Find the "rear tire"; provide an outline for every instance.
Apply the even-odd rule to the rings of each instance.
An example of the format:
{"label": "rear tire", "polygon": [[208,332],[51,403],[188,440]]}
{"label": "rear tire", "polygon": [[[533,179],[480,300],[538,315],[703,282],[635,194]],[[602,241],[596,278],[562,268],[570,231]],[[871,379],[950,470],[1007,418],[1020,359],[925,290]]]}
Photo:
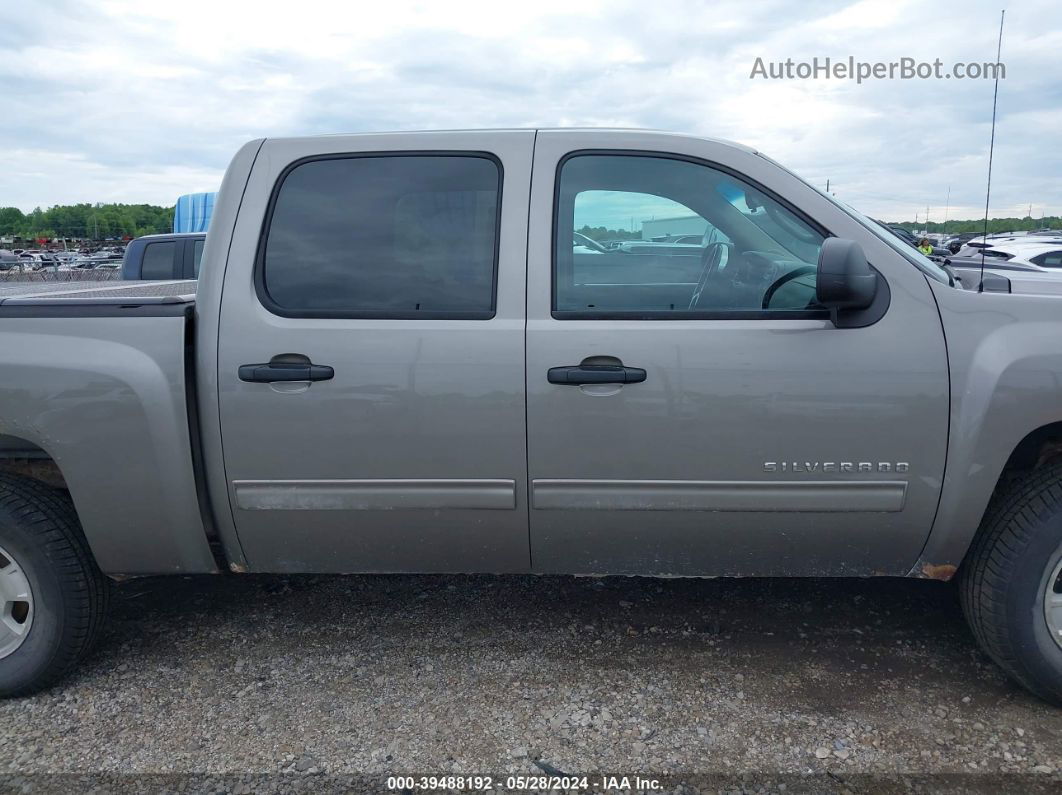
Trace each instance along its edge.
{"label": "rear tire", "polygon": [[[0,626],[0,650],[0,697],[22,696],[52,685],[68,673],[90,649],[104,620],[109,594],[109,581],[101,574],[88,549],[71,501],[63,494],[34,480],[0,473],[0,557],[0,577],[6,573],[17,586],[0,591],[7,604],[0,607],[0,619],[7,618],[9,627]],[[25,592],[28,583],[29,598],[19,600],[19,591]],[[11,625],[12,618],[23,627]]]}
{"label": "rear tire", "polygon": [[1055,464],[1015,478],[991,503],[977,538],[960,570],[960,592],[964,613],[980,646],[1010,677],[1040,698],[1062,706],[1062,609],[1052,612],[1048,605],[1062,603],[1062,584],[1059,580],[1059,566],[1062,561],[1062,464]]}

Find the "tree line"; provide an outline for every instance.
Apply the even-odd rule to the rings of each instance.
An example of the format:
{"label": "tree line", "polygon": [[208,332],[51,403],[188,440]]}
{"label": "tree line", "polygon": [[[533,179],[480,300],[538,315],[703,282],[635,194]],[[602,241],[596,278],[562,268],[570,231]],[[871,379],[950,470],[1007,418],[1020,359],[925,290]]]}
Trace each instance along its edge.
{"label": "tree line", "polygon": [[[991,218],[988,223],[988,234],[1016,231],[1033,231],[1039,229],[1062,229],[1062,219],[1058,216],[1050,216],[1035,219],[1027,216],[1023,218]],[[971,220],[949,220],[945,223],[938,222],[918,223],[911,221],[899,222],[895,224],[913,232],[927,231],[927,232],[956,234],[967,233],[984,233],[984,218]]]}
{"label": "tree line", "polygon": [[0,207],[0,236],[30,238],[83,238],[100,240],[109,238],[136,237],[147,234],[172,232],[174,208],[143,204],[84,204],[57,205],[44,210],[38,207],[28,214],[15,207]]}
{"label": "tree line", "polygon": [[609,229],[603,226],[591,227],[585,224],[583,227],[575,231],[597,241],[634,240],[641,240],[641,232],[633,232],[623,229]]}

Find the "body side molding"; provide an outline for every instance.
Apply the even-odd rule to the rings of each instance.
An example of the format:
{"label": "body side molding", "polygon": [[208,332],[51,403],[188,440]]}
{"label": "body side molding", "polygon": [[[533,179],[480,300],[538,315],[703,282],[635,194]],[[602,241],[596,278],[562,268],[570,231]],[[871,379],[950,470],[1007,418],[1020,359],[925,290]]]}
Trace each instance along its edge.
{"label": "body side molding", "polygon": [[539,479],[532,482],[532,507],[538,510],[595,510],[785,512],[899,512],[904,506],[907,481],[712,481],[642,480],[555,480]]}
{"label": "body side molding", "polygon": [[361,510],[444,509],[513,510],[516,506],[516,485],[514,480],[460,479],[334,479],[330,480],[239,480],[233,482],[237,508],[244,510]]}

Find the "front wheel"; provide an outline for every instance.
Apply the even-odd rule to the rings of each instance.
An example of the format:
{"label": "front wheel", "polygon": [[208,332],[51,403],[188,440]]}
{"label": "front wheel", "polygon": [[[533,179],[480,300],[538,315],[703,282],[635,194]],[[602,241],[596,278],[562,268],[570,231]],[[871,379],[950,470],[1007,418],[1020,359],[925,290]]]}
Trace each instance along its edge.
{"label": "front wheel", "polygon": [[25,695],[55,683],[73,668],[90,647],[102,623],[110,585],[98,569],[87,548],[72,505],[67,497],[33,480],[0,473],[0,697]]}
{"label": "front wheel", "polygon": [[980,645],[1013,679],[1041,698],[1062,706],[1062,464],[1055,464],[1015,479],[1005,491],[993,500],[979,534],[960,572],[960,591],[965,614]]}

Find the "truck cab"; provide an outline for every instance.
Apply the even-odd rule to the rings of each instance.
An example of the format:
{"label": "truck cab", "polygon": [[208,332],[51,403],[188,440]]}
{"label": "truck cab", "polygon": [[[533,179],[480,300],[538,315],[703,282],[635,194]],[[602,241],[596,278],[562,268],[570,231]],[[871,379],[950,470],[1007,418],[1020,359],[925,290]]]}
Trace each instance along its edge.
{"label": "truck cab", "polygon": [[[948,381],[944,341],[927,277],[836,207],[750,149],[718,142],[655,134],[550,130],[410,134],[265,141],[258,150],[229,239],[210,244],[198,303],[202,314],[223,280],[217,329],[200,323],[199,351],[217,334],[217,360],[199,359],[218,386],[217,416],[225,447],[207,460],[224,460],[233,533],[252,571],[533,571],[588,574],[907,574],[926,540],[937,504],[948,439]],[[815,267],[823,239],[859,234],[888,297],[853,328],[838,328],[816,300]],[[725,234],[726,244],[588,252],[570,242],[581,228],[624,224],[631,217],[691,215]],[[331,378],[294,387],[244,380],[241,366],[295,363],[330,367]],[[639,383],[556,383],[552,371],[601,366],[645,370]]]}
{"label": "truck cab", "polygon": [[206,233],[198,233],[174,233],[147,235],[136,238],[127,245],[122,264],[122,280],[182,280],[197,279],[205,245]]}

